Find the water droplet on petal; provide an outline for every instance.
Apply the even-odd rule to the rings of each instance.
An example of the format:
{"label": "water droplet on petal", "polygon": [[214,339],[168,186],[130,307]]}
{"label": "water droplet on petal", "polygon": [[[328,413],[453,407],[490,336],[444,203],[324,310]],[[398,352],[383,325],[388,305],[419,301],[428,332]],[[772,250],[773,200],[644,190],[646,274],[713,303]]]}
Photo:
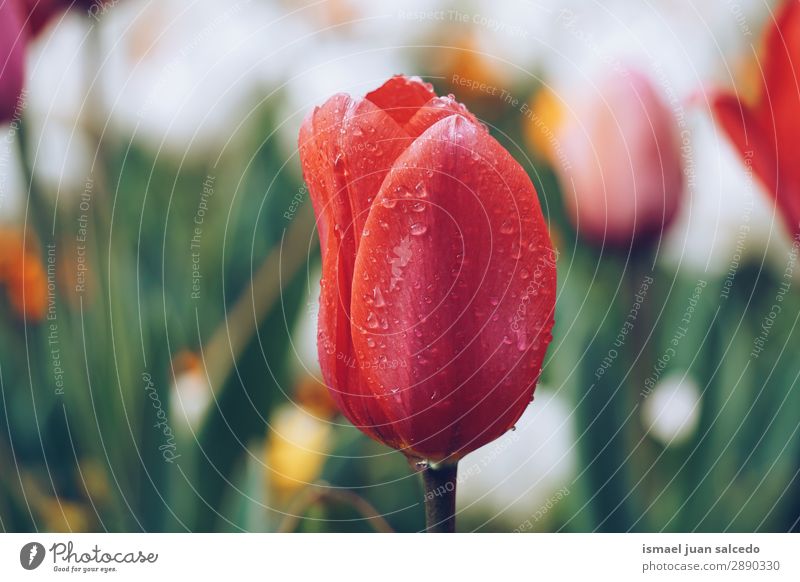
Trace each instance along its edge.
{"label": "water droplet on petal", "polygon": [[530,275],[529,271],[525,268],[522,268],[520,271],[520,276],[523,280],[528,279]]}
{"label": "water droplet on petal", "polygon": [[522,352],[526,350],[529,346],[528,345],[526,333],[522,330],[519,330],[517,340],[517,349]]}
{"label": "water droplet on petal", "polygon": [[513,221],[509,219],[503,222],[500,228],[500,232],[503,234],[511,234],[515,231],[515,227]]}
{"label": "water droplet on petal", "polygon": [[384,198],[381,202],[382,206],[388,209],[391,209],[395,207],[397,203],[397,200],[393,198]]}
{"label": "water droplet on petal", "polygon": [[411,234],[415,236],[421,236],[427,232],[427,226],[421,223],[415,223],[411,225],[410,230]]}
{"label": "water droplet on petal", "polygon": [[425,198],[429,195],[426,188],[424,182],[421,181],[416,184],[415,189],[416,196],[420,198]]}
{"label": "water droplet on petal", "polygon": [[499,304],[499,300],[498,298],[493,296],[489,298],[489,301],[492,306],[496,306]]}
{"label": "water droplet on petal", "polygon": [[367,317],[366,322],[367,327],[371,329],[375,329],[377,328],[379,324],[377,316],[372,312],[371,311]]}
{"label": "water droplet on petal", "polygon": [[371,338],[367,338],[366,342],[368,347],[373,348],[375,347],[375,341]]}
{"label": "water droplet on petal", "polygon": [[375,286],[373,291],[374,305],[379,308],[385,306],[385,301],[379,286]]}
{"label": "water droplet on petal", "polygon": [[425,204],[421,202],[415,202],[411,207],[411,211],[419,213],[424,212],[426,208],[426,204]]}

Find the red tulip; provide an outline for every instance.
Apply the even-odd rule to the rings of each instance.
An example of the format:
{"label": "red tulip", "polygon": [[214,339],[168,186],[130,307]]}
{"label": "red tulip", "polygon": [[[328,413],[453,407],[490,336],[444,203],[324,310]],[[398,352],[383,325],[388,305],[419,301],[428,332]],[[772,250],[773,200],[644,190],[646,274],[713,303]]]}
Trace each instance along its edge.
{"label": "red tulip", "polygon": [[362,431],[414,459],[455,460],[498,437],[513,426],[531,400],[551,336],[556,280],[553,250],[533,186],[523,169],[471,114],[451,97],[436,97],[430,85],[398,75],[360,100],[338,93],[307,116],[300,132],[300,158],[318,220],[323,267],[318,345],[322,371],[333,396],[343,413]]}
{"label": "red tulip", "polygon": [[573,111],[558,132],[559,144],[569,165],[556,162],[555,169],[559,173],[568,212],[573,223],[582,235],[595,242],[622,246],[658,237],[674,218],[683,195],[683,177],[679,138],[675,121],[649,80],[633,70],[601,79],[596,94],[583,95],[578,99]]}
{"label": "red tulip", "polygon": [[800,1],[790,0],[783,5],[767,34],[762,68],[763,82],[759,98],[752,104],[744,103],[734,94],[719,94],[714,97],[713,108],[717,119],[745,161],[768,189],[782,213],[789,232],[800,235],[800,149],[798,143],[800,132]]}

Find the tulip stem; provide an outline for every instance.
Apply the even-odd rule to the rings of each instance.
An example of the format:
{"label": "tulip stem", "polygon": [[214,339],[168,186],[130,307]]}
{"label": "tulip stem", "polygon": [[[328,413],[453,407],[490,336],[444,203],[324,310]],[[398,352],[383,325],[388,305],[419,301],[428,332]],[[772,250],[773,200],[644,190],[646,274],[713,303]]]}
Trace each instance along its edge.
{"label": "tulip stem", "polygon": [[430,464],[422,473],[426,519],[426,532],[431,533],[455,533],[456,488],[457,480],[457,462],[437,465]]}

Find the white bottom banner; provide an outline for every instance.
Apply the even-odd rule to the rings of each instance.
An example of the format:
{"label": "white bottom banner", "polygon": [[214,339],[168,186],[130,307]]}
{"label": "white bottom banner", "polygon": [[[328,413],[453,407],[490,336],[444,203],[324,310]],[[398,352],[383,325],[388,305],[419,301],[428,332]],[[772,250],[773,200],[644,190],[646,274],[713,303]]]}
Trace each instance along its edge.
{"label": "white bottom banner", "polygon": [[198,580],[287,580],[364,581],[453,580],[463,575],[473,579],[577,579],[580,575],[592,580],[800,580],[800,536],[785,534],[388,534],[0,534],[0,580],[168,580],[170,576],[196,576]]}

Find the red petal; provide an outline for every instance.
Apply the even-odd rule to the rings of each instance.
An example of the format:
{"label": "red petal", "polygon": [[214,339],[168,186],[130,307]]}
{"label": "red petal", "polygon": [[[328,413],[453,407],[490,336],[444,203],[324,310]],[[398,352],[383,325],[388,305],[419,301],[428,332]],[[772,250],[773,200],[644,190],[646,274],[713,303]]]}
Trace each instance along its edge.
{"label": "red petal", "polygon": [[765,127],[755,111],[730,94],[719,94],[713,99],[712,104],[715,117],[739,153],[745,163],[751,165],[753,170],[772,195],[776,196],[778,179],[778,169],[775,145],[775,137],[769,126]]}
{"label": "red petal", "polygon": [[25,52],[27,37],[14,0],[0,0],[0,44],[0,122],[12,119],[19,106],[18,100],[24,86],[24,66]]}
{"label": "red petal", "polygon": [[458,114],[435,123],[399,157],[385,182],[365,224],[371,235],[363,239],[356,259],[352,309],[353,342],[370,389],[395,404],[394,415],[403,411],[408,417],[397,429],[413,454],[437,461],[447,456],[458,457],[500,436],[513,425],[530,402],[550,336],[555,296],[555,271],[552,248],[533,185],[521,167],[484,129]]}
{"label": "red petal", "polygon": [[336,95],[315,111],[305,120],[300,133],[300,155],[304,173],[318,219],[323,260],[323,282],[320,304],[318,345],[321,367],[326,380],[338,405],[356,426],[386,442],[393,442],[392,428],[383,412],[383,403],[376,403],[374,395],[365,392],[355,360],[349,322],[350,294],[355,256],[371,203],[392,163],[409,143],[407,135],[387,114],[371,102],[364,100],[356,101],[345,95]]}
{"label": "red petal", "polygon": [[434,97],[417,110],[413,117],[405,124],[404,128],[409,135],[414,138],[418,137],[426,130],[435,123],[448,116],[457,114],[466,117],[477,125],[480,125],[477,119],[469,112],[465,106],[459,103],[451,96],[445,97]]}
{"label": "red petal", "polygon": [[[800,1],[791,0],[786,2],[776,16],[776,26],[770,27],[765,44],[764,73],[767,95],[762,96],[762,105],[773,111],[775,120],[778,124],[778,131],[791,129],[791,136],[796,137],[800,128],[800,116],[797,111],[800,107]],[[768,119],[773,117],[769,114]]]}
{"label": "red petal", "polygon": [[422,82],[418,77],[406,77],[401,74],[393,77],[377,89],[367,94],[365,98],[382,109],[400,125],[404,125],[416,112],[420,107],[436,96],[430,84]]}

